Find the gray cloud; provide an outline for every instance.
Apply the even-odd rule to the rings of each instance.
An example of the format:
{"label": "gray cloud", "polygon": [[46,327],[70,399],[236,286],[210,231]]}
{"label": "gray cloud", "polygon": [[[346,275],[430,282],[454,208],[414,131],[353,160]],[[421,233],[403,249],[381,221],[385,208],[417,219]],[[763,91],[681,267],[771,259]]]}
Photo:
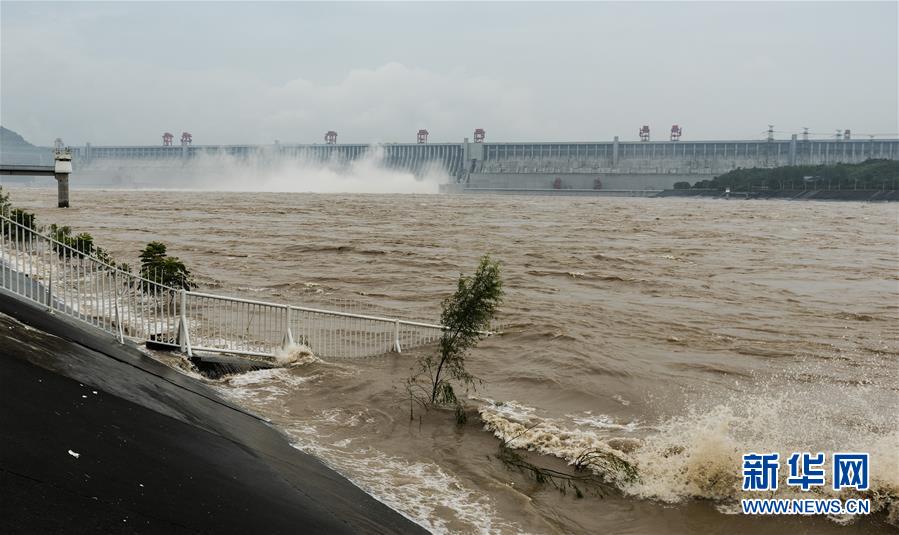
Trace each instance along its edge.
{"label": "gray cloud", "polygon": [[821,132],[848,127],[859,133],[897,133],[897,5],[891,2],[552,4],[539,3],[279,4],[223,3],[172,4],[24,3],[2,2],[0,84],[2,122],[35,143],[48,144],[59,135],[71,144],[156,144],[162,131],[191,131],[198,143],[320,142],[325,129],[338,129],[341,142],[412,141],[418,128],[429,128],[435,141],[458,141],[477,127],[487,128],[489,140],[598,140],[618,135],[631,140],[640,124],[651,124],[655,137],[664,137],[671,123],[683,124],[687,139],[758,137],[769,121],[785,132],[806,126]]}

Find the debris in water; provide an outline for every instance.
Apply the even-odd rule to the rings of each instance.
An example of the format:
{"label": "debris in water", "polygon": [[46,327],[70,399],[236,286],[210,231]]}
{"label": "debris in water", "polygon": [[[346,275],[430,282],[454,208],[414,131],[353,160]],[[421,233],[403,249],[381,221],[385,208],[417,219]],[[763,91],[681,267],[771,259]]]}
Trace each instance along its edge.
{"label": "debris in water", "polygon": [[78,458],[80,457],[80,454],[70,449],[68,450],[68,454],[72,456],[77,459]]}

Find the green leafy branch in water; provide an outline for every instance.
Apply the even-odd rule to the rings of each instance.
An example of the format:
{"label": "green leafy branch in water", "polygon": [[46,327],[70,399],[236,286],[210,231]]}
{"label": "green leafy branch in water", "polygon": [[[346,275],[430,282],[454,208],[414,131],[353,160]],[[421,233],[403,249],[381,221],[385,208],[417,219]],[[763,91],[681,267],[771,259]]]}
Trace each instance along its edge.
{"label": "green leafy branch in water", "polygon": [[[636,469],[632,464],[621,458],[613,453],[594,448],[583,451],[575,460],[573,464],[576,470],[582,471],[591,470],[596,473],[603,474],[615,473],[616,474],[622,474],[625,482],[635,482],[639,481],[639,475]],[[603,476],[602,480],[607,481]]]}
{"label": "green leafy branch in water", "polygon": [[502,300],[503,292],[499,262],[493,260],[485,254],[473,276],[460,275],[455,293],[442,302],[441,324],[445,327],[440,340],[438,354],[426,354],[418,359],[417,368],[406,382],[406,388],[410,401],[410,419],[414,418],[413,409],[415,403],[426,409],[433,407],[450,407],[454,409],[458,425],[468,421],[464,406],[455,392],[454,384],[472,390],[480,380],[467,371],[465,366],[467,353],[484,337]]}
{"label": "green leafy branch in water", "polygon": [[537,427],[539,423],[521,431],[516,435],[500,442],[497,458],[508,468],[516,470],[532,478],[540,485],[548,484],[564,495],[569,491],[573,491],[577,498],[584,498],[585,491],[602,498],[611,490],[606,480],[602,477],[592,472],[585,470],[586,465],[580,466],[575,463],[575,471],[580,473],[572,474],[539,466],[527,460],[509,444],[519,437]]}

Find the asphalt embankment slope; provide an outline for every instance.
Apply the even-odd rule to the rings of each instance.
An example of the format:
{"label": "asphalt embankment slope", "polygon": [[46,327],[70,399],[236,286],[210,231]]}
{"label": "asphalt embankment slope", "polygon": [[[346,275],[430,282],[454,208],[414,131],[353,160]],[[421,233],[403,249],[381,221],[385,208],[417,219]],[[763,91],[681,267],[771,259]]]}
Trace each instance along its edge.
{"label": "asphalt embankment slope", "polygon": [[0,533],[57,532],[61,533],[110,532],[169,533],[413,533],[426,531],[368,495],[314,458],[291,447],[284,436],[254,416],[225,402],[210,388],[147,357],[133,347],[119,345],[107,335],[59,317],[0,291]]}

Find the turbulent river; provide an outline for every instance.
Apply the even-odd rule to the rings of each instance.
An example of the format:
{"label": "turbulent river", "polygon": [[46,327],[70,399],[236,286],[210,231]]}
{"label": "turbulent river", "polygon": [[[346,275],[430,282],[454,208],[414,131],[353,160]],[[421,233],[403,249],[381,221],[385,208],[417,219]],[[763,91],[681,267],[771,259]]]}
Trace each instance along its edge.
{"label": "turbulent river", "polygon": [[[434,532],[561,533],[869,533],[896,530],[899,513],[899,205],[885,204],[604,198],[74,190],[70,210],[56,210],[54,190],[12,188],[12,202],[37,212],[40,224],[59,223],[90,233],[117,258],[133,262],[144,243],[159,238],[195,272],[203,290],[264,300],[332,306],[359,311],[392,311],[432,321],[461,271],[469,274],[486,251],[502,262],[506,295],[500,319],[505,334],[487,339],[468,357],[469,369],[484,381],[468,398],[471,415],[466,426],[456,427],[451,413],[417,411],[411,423],[403,385],[417,353],[434,347],[361,360],[331,361],[307,358],[294,367],[254,372],[212,382],[226,396],[272,420],[298,448],[315,455],[378,498]],[[738,513],[743,452],[866,451],[872,454],[871,499],[879,513],[858,521],[842,518],[748,517]],[[609,488],[584,493],[562,492],[498,461],[499,437],[526,451],[527,460],[559,471],[588,447],[615,454],[637,473],[608,466]],[[789,498],[802,493],[782,485],[775,495]]]}

